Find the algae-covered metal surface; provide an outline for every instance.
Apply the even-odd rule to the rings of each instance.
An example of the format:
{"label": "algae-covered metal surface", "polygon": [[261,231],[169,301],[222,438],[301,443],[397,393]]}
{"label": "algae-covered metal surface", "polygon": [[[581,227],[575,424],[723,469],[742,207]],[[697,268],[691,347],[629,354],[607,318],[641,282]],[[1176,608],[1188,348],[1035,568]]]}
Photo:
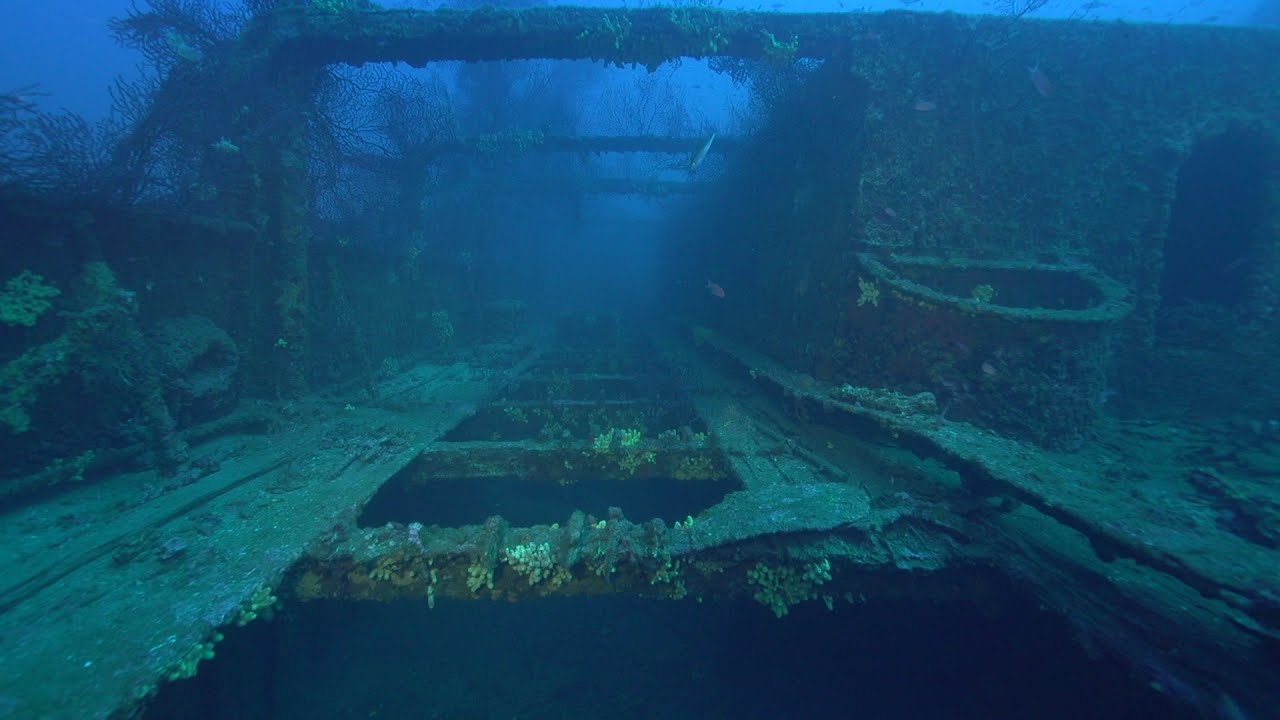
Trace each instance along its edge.
{"label": "algae-covered metal surface", "polygon": [[[557,594],[633,593],[672,598],[750,595],[780,616],[792,605],[809,600],[837,601],[872,592],[879,576],[892,586],[899,572],[950,569],[954,543],[943,524],[922,507],[873,508],[870,495],[845,469],[784,441],[794,429],[789,421],[740,403],[713,369],[704,366],[683,344],[667,338],[659,347],[682,373],[697,373],[700,382],[689,396],[694,426],[673,426],[642,409],[657,399],[649,389],[632,396],[633,389],[664,385],[648,371],[635,375],[573,375],[557,379],[553,399],[533,407],[496,401],[515,422],[489,441],[437,441],[399,478],[410,489],[396,494],[398,504],[410,503],[414,493],[427,493],[436,476],[451,478],[465,472],[465,483],[482,488],[485,479],[512,476],[527,489],[507,490],[510,515],[522,493],[534,493],[551,478],[549,497],[604,476],[601,494],[618,498],[625,484],[640,485],[648,495],[660,492],[656,475],[670,475],[683,484],[732,481],[710,505],[675,521],[626,515],[639,509],[634,501],[593,514],[575,509],[560,521],[519,527],[497,515],[475,524],[447,527],[421,522],[386,523],[334,539],[293,570],[289,586],[300,599],[420,597],[433,604],[438,597],[519,599]],[[590,408],[592,433],[588,443],[564,440],[559,433],[537,433],[538,438],[513,442],[504,437],[522,433],[525,420],[558,428],[573,424],[564,408]],[[610,363],[633,363],[647,351],[638,347],[634,356],[605,356]],[[604,377],[614,389],[601,398],[595,388]],[[431,512],[431,500],[417,506],[424,517]],[[921,582],[921,593],[935,590],[930,582]],[[593,397],[597,400],[575,403],[574,397]]]}
{"label": "algae-covered metal surface", "polygon": [[[280,578],[317,538],[353,522],[356,512],[387,478],[410,462],[429,441],[462,418],[459,409],[480,401],[496,389],[490,372],[460,366],[418,367],[378,387],[379,399],[356,406],[341,399],[304,401],[265,414],[271,428],[248,433],[238,428],[195,446],[201,475],[171,480],[152,473],[128,473],[61,496],[55,501],[6,512],[0,621],[5,651],[0,654],[0,693],[11,701],[15,717],[82,718],[126,714],[164,682],[194,676],[201,661],[213,658],[224,627],[250,622],[272,611]],[[396,411],[383,407],[393,399]]]}
{"label": "algae-covered metal surface", "polygon": [[[1208,477],[1187,457],[1220,442],[1214,428],[1161,428],[1150,424],[1118,423],[1108,427],[1101,442],[1080,453],[1063,454],[1048,452],[963,423],[946,420],[917,399],[845,386],[837,388],[786,370],[760,355],[701,330],[699,343],[727,356],[751,381],[770,385],[807,407],[814,418],[863,434],[885,434],[924,457],[936,457],[958,474],[958,481],[976,496],[993,500],[993,514],[977,523],[997,533],[963,551],[981,556],[995,551],[991,561],[1023,573],[1070,612],[1076,602],[1060,587],[1058,573],[1083,573],[1099,584],[1094,607],[1080,622],[1105,626],[1127,623],[1128,603],[1136,603],[1145,620],[1204,654],[1198,662],[1190,652],[1180,658],[1188,673],[1213,675],[1215,684],[1249,696],[1267,686],[1273,671],[1267,656],[1280,632],[1280,596],[1276,595],[1274,570],[1280,554],[1274,535],[1279,507],[1246,471]],[[1028,549],[1043,545],[1050,555],[1018,551],[1004,557],[998,547],[1010,540]],[[1270,690],[1261,690],[1256,702],[1275,703]]]}
{"label": "algae-covered metal surface", "polygon": [[602,8],[561,6],[514,9],[488,7],[476,9],[398,10],[351,8],[338,12],[302,8],[277,11],[260,19],[253,30],[256,40],[272,50],[300,54],[317,63],[399,61],[417,65],[443,60],[594,59],[611,63],[655,66],[678,57],[730,56],[788,62],[798,57],[829,57],[847,50],[852,40],[869,31],[878,16],[853,13],[816,13],[796,14],[731,11],[702,7]]}
{"label": "algae-covered metal surface", "polygon": [[[749,597],[782,618],[798,603],[856,604],[868,596],[953,597],[992,566],[1019,578],[1078,624],[1129,636],[1134,617],[1195,647],[1177,665],[1242,698],[1266,698],[1264,650],[1276,631],[1272,575],[1276,553],[1216,526],[1194,493],[1167,495],[1161,484],[1116,483],[1140,454],[1149,473],[1163,445],[1118,427],[1115,444],[1085,456],[1057,456],[962,423],[939,420],[932,398],[820,384],[702,329],[687,339],[658,338],[668,370],[625,368],[650,349],[600,355],[616,372],[540,375],[528,362],[511,368],[417,367],[380,385],[373,403],[297,402],[269,435],[228,437],[196,446],[199,454],[222,462],[213,473],[157,500],[121,507],[130,494],[107,485],[84,497],[64,496],[64,517],[38,505],[5,525],[30,535],[13,543],[4,619],[25,649],[6,657],[9,694],[48,717],[75,717],[133,704],[164,678],[186,677],[217,652],[220,625],[253,621],[279,602],[336,599],[528,599],[552,595],[623,593],[660,598]],[[514,476],[525,489],[505,492],[508,504],[604,478],[605,498],[631,483],[653,494],[665,473],[688,485],[732,480],[709,505],[676,522],[627,514],[628,503],[593,513],[572,509],[557,521],[520,526],[495,513],[473,524],[438,525],[410,520],[432,512],[412,499],[442,476],[481,488],[488,478]],[[95,502],[117,503],[118,521],[65,535],[62,531]],[[398,483],[402,520],[370,524],[364,517]],[[678,373],[684,391],[658,399],[649,388],[666,386],[653,373]],[[50,679],[47,697],[23,681],[34,673]],[[94,688],[69,706],[62,696],[65,687]],[[1063,592],[1063,582],[1093,586],[1085,595]],[[488,431],[490,440],[448,439],[466,427],[463,437]],[[528,394],[546,397],[541,403],[513,400]]]}
{"label": "algae-covered metal surface", "polygon": [[[0,147],[0,218],[17,240],[0,281],[0,500],[0,718],[130,717],[209,666],[227,635],[301,603],[482,601],[618,594],[673,601],[744,601],[781,620],[799,608],[856,609],[873,597],[984,603],[987,580],[997,575],[1035,597],[1099,657],[1110,656],[1192,712],[1238,718],[1280,707],[1275,651],[1280,638],[1280,427],[1274,349],[1280,337],[1280,33],[1264,29],[1057,21],[915,13],[765,13],[695,7],[394,10],[330,0],[273,5],[234,18],[187,3],[150,3],[115,26],[159,71],[154,83],[118,90],[125,125],[111,150],[82,157],[89,126],[38,111],[19,93],[0,93],[0,140],[40,139],[21,156]],[[604,75],[634,64],[651,72],[613,112],[621,134],[575,135],[581,110],[551,81],[592,77],[580,64],[478,64],[522,60],[593,60]],[[727,73],[749,99],[748,119],[696,127],[652,71],[691,57],[701,72]],[[1249,202],[1216,196],[1220,184]]]}

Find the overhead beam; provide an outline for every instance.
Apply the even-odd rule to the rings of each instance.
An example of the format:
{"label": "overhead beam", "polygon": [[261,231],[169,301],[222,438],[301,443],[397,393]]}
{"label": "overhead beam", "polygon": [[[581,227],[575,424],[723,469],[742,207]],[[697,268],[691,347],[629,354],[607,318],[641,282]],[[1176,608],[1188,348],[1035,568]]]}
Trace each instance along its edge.
{"label": "overhead beam", "polygon": [[799,57],[821,58],[839,55],[862,40],[883,14],[841,13],[776,13],[731,11],[712,8],[653,7],[633,9],[572,7],[500,8],[416,10],[410,9],[350,9],[334,12],[312,7],[291,7],[258,16],[250,33],[260,45],[291,59],[318,64],[402,62],[419,67],[435,61],[480,61],[534,59],[593,59],[619,64],[640,64],[652,69],[666,61],[682,57],[718,56],[790,62]]}
{"label": "overhead beam", "polygon": [[631,195],[642,195],[656,198],[660,197],[692,194],[705,189],[710,183],[691,181],[637,180],[625,178],[592,178],[577,182],[561,179],[560,184],[539,186],[553,193],[561,193],[568,189],[573,188],[585,194]]}
{"label": "overhead beam", "polygon": [[[506,146],[513,145],[512,151],[570,152],[585,153],[643,153],[692,155],[707,141],[708,137],[640,136],[606,136],[600,135],[572,136],[545,135],[538,133],[508,137],[501,133],[495,135],[486,135],[460,138],[441,144],[441,151],[458,153],[477,153],[494,152],[496,147],[506,151]],[[718,136],[707,151],[713,155],[740,149],[744,143],[741,138]]]}

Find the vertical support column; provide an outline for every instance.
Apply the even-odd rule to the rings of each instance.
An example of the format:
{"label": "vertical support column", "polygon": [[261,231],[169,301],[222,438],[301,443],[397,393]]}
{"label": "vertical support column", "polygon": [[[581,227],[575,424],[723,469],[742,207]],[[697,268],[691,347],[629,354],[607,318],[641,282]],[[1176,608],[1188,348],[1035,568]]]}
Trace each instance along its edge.
{"label": "vertical support column", "polygon": [[[1255,239],[1258,255],[1255,261],[1257,268],[1256,288],[1252,299],[1255,312],[1263,327],[1269,330],[1274,337],[1280,338],[1280,243],[1275,242],[1274,238],[1280,238],[1280,170],[1273,164],[1266,177],[1267,187],[1265,191],[1267,198],[1261,223]],[[1266,152],[1274,156],[1280,155],[1280,133],[1274,133],[1264,138]]]}
{"label": "vertical support column", "polygon": [[246,322],[248,357],[245,366],[247,391],[261,396],[296,397],[307,392],[310,359],[308,290],[312,224],[308,175],[311,149],[308,119],[315,110],[316,88],[325,71],[320,65],[274,55],[270,49],[276,40],[271,23],[259,18],[247,29],[227,66],[230,72],[222,84],[235,101],[229,105],[238,108],[229,120],[240,175],[225,181],[235,191],[225,194],[234,205],[231,214],[249,220],[257,230],[246,264],[247,276],[241,279],[249,293],[250,316]]}
{"label": "vertical support column", "polygon": [[[280,136],[274,159],[277,164],[272,173],[275,177],[271,203],[270,240],[273,244],[274,315],[277,334],[273,349],[273,373],[278,394],[285,397],[298,396],[307,390],[307,366],[309,345],[308,320],[309,253],[311,236],[307,173],[309,150],[304,117],[299,105],[297,115],[287,131]],[[299,98],[300,103],[309,102],[309,98]]]}

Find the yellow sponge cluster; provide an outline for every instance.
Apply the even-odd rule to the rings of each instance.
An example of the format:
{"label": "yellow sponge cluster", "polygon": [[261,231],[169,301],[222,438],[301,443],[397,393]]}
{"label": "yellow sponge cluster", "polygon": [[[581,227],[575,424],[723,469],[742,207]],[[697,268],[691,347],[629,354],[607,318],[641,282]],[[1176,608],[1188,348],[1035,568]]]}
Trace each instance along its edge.
{"label": "yellow sponge cluster", "polygon": [[[753,595],[756,600],[770,608],[779,619],[788,614],[790,606],[811,599],[818,598],[817,588],[831,580],[831,567],[828,559],[822,558],[799,567],[782,564],[772,566],[762,562],[747,572],[747,581],[760,589]],[[831,608],[830,600],[823,598]]]}
{"label": "yellow sponge cluster", "polygon": [[520,574],[527,577],[529,585],[534,585],[551,575],[554,568],[554,561],[549,543],[527,543],[504,549],[503,554],[503,560]]}

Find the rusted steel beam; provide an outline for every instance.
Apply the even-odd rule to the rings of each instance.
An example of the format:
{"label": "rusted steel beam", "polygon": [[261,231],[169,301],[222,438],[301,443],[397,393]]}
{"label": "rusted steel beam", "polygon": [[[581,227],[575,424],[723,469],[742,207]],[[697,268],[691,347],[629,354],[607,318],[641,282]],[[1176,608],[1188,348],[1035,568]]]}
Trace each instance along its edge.
{"label": "rusted steel beam", "polygon": [[404,62],[418,67],[434,61],[476,61],[532,59],[591,59],[620,64],[640,64],[652,69],[666,61],[682,57],[720,56],[788,62],[801,57],[830,57],[842,53],[867,34],[880,14],[842,13],[780,13],[744,12],[707,8],[650,7],[637,9],[562,7],[408,10],[347,9],[337,13],[310,7],[291,7],[260,16],[250,34],[260,47],[275,49],[295,62],[300,59],[315,64],[389,62]]}
{"label": "rusted steel beam", "polygon": [[[922,518],[870,513],[860,518],[840,518],[844,487],[830,484],[818,487],[788,489],[792,501],[813,507],[814,514],[775,512],[772,524],[753,508],[745,518],[736,502],[729,502],[699,518],[668,526],[661,520],[638,523],[628,520],[615,507],[602,519],[576,511],[563,523],[516,528],[497,515],[480,524],[454,528],[395,524],[330,536],[330,542],[316,544],[310,557],[293,568],[282,592],[295,599],[391,600],[421,597],[433,605],[437,597],[516,600],[553,595],[635,594],[654,598],[751,596],[781,616],[793,605],[807,601],[856,602],[864,596],[928,595],[984,582],[984,570],[954,552],[955,546],[945,530]],[[839,542],[815,542],[815,531],[833,533]],[[824,499],[834,499],[837,511],[821,506]],[[902,554],[908,551],[921,562],[905,562]]]}
{"label": "rusted steel beam", "polygon": [[582,192],[593,194],[606,194],[641,195],[656,197],[687,194],[697,192],[705,188],[708,183],[696,182],[666,181],[645,181],[622,178],[596,178],[581,184]]}
{"label": "rusted steel beam", "polygon": [[413,482],[429,482],[434,478],[481,478],[513,475],[529,478],[542,478],[544,482],[552,482],[561,477],[591,475],[616,479],[620,482],[642,480],[654,477],[672,477],[692,480],[716,480],[727,477],[727,470],[715,451],[703,445],[688,444],[666,448],[645,445],[636,452],[655,451],[653,459],[630,472],[618,472],[619,462],[627,457],[619,451],[595,452],[589,443],[566,445],[548,445],[527,441],[442,443],[427,450],[405,471],[401,478]]}
{"label": "rusted steel beam", "polygon": [[[637,153],[691,155],[706,142],[707,137],[627,136],[562,136],[533,133],[519,144],[518,148],[512,147],[512,152]],[[507,144],[502,136],[478,136],[462,138],[441,144],[440,151],[455,153],[490,153],[493,146]],[[726,137],[717,137],[708,152],[718,154],[739,149],[744,144],[740,138]]]}
{"label": "rusted steel beam", "polygon": [[[546,151],[601,153],[628,153],[632,152],[691,155],[706,142],[707,137],[623,136],[546,136],[538,147]],[[707,152],[716,154],[739,149],[743,143],[741,139],[729,137],[717,137]]]}

